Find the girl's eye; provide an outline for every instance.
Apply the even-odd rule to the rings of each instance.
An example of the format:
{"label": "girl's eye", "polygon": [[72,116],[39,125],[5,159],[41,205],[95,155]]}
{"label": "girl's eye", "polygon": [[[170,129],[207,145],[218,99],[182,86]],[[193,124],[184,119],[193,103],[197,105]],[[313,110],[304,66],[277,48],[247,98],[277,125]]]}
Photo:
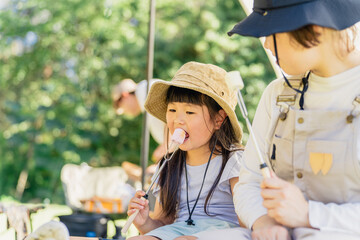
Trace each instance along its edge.
{"label": "girl's eye", "polygon": [[188,111],[185,113],[190,114],[194,114],[194,112]]}
{"label": "girl's eye", "polygon": [[176,110],[174,109],[168,109],[169,112],[176,112]]}

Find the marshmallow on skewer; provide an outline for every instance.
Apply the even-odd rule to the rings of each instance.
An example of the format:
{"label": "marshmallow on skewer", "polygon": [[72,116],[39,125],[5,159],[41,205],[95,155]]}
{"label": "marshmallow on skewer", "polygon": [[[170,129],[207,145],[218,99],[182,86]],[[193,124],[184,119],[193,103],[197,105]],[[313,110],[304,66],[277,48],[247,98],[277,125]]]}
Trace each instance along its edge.
{"label": "marshmallow on skewer", "polygon": [[176,128],[174,131],[174,132],[171,138],[171,141],[180,145],[184,142],[186,134],[186,133],[183,129],[179,128]]}
{"label": "marshmallow on skewer", "polygon": [[186,132],[182,129],[180,128],[176,128],[171,138],[171,141],[169,149],[170,152],[173,152],[177,150],[180,144],[181,145],[184,141],[186,136]]}

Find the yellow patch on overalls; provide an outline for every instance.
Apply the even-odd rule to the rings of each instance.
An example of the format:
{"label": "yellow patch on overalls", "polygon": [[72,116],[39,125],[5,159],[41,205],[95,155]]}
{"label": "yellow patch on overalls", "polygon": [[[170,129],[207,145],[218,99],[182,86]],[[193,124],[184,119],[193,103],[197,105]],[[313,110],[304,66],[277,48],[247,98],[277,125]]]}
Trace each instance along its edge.
{"label": "yellow patch on overalls", "polygon": [[315,175],[321,170],[323,175],[326,175],[330,169],[332,165],[333,161],[333,157],[332,154],[328,153],[316,153],[310,152],[309,160],[310,164],[312,170]]}

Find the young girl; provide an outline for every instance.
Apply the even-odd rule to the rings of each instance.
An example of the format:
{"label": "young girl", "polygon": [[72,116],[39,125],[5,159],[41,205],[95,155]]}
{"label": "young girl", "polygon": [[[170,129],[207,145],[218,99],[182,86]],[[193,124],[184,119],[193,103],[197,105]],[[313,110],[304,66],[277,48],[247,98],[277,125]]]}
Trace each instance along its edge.
{"label": "young girl", "polygon": [[135,219],[134,224],[143,236],[134,237],[130,239],[196,239],[196,233],[209,229],[221,229],[239,226],[232,199],[232,189],[237,181],[241,155],[240,143],[242,132],[234,111],[236,104],[235,93],[228,88],[225,82],[226,71],[214,65],[190,62],[181,67],[177,72],[171,82],[158,81],[153,84],[146,101],[145,107],[148,112],[166,123],[171,135],[177,127],[183,129],[186,133],[185,141],[167,164],[161,173],[153,193],[157,198],[154,213],[151,218],[149,214],[148,201],[142,200],[143,191],[138,191],[129,204],[128,215],[133,214],[137,208],[141,210]]}
{"label": "young girl", "polygon": [[[359,239],[360,233],[360,106],[360,55],[355,46],[356,29],[353,25],[360,20],[360,0],[295,0],[289,1],[275,0],[269,1],[255,0],[253,13],[230,31],[229,35],[236,34],[258,37],[266,36],[265,45],[276,57],[278,64],[285,73],[301,77],[286,76],[271,83],[265,91],[259,104],[253,123],[253,128],[262,153],[267,156],[274,172],[272,177],[265,179],[261,178],[253,138],[248,142],[244,155],[244,164],[240,172],[239,182],[235,187],[234,201],[237,213],[247,226],[253,229],[252,239],[345,239]],[[240,239],[235,235],[232,239]],[[250,197],[244,198],[245,194]]]}

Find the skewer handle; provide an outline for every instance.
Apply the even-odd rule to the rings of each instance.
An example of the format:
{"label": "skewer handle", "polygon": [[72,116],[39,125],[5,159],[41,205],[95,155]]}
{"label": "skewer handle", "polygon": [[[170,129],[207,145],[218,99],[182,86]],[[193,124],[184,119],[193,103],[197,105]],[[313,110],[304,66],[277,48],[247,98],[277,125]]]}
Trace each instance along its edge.
{"label": "skewer handle", "polygon": [[263,177],[266,178],[270,178],[271,176],[270,170],[266,163],[262,164],[260,164],[260,169]]}
{"label": "skewer handle", "polygon": [[131,225],[138,214],[139,213],[139,209],[135,209],[137,210],[130,216],[129,217],[122,229],[121,232],[125,234],[128,230]]}
{"label": "skewer handle", "polygon": [[[139,213],[139,209],[135,209],[137,210],[130,216],[129,217],[126,222],[124,226],[121,231],[121,232],[125,234],[128,230],[131,225],[138,214]],[[148,193],[146,193],[142,198],[143,200],[147,200],[148,198]]]}
{"label": "skewer handle", "polygon": [[[172,157],[174,153],[174,151],[169,158],[165,159],[165,160],[161,166],[157,171],[155,174],[155,177],[154,177],[150,186],[146,192],[146,194],[141,198],[145,200],[148,199],[148,194],[152,187],[158,177],[160,173],[164,167],[167,161],[169,161]],[[128,230],[131,225],[139,212],[138,208],[128,219],[121,231],[121,232],[125,234]],[[169,154],[167,152],[165,156]]]}

